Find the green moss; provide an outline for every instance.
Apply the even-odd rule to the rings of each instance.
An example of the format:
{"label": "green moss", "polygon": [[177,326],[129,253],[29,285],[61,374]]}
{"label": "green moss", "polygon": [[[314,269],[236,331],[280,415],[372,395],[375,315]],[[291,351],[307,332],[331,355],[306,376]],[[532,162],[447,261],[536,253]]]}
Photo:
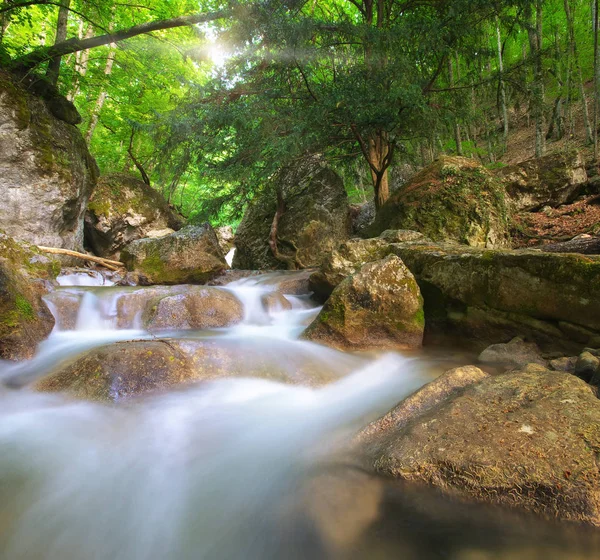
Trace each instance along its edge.
{"label": "green moss", "polygon": [[30,302],[26,298],[21,295],[17,295],[15,299],[15,305],[16,309],[21,317],[27,320],[32,320],[36,317],[32,306]]}

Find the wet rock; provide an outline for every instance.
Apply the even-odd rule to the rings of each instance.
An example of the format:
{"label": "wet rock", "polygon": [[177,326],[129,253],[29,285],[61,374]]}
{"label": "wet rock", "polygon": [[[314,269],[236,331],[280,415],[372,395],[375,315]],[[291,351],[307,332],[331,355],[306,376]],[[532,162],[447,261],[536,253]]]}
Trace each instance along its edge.
{"label": "wet rock", "polygon": [[184,221],[169,206],[160,193],[136,177],[122,173],[102,176],[99,180],[96,188],[90,199],[85,216],[85,235],[86,243],[97,255],[105,257],[118,257],[121,248],[135,240],[147,237],[160,237],[180,229]]}
{"label": "wet rock", "polygon": [[55,320],[57,328],[61,330],[74,330],[76,326],[81,299],[79,295],[60,290],[56,290],[44,296],[44,301],[51,310]]}
{"label": "wet rock", "polygon": [[309,285],[309,280],[314,271],[312,270],[300,271],[302,272],[287,273],[283,276],[278,276],[270,282],[267,282],[266,285],[272,285],[273,289],[284,295],[307,295],[311,293],[311,289]]}
{"label": "wet rock", "polygon": [[416,415],[405,425],[387,431],[379,441],[372,442],[369,451],[377,471],[402,479],[430,484],[446,493],[524,509],[553,518],[576,521],[600,526],[600,472],[596,458],[600,445],[600,403],[590,386],[573,375],[545,370],[543,376],[536,372],[517,372],[487,378],[420,415]]}
{"label": "wet rock", "polygon": [[575,373],[576,365],[578,358],[576,357],[562,357],[551,360],[549,363],[551,369],[556,371],[560,371],[570,373]]}
{"label": "wet rock", "polygon": [[54,280],[60,270],[60,264],[40,252],[36,247],[24,242],[20,242],[0,232],[0,359],[18,360],[32,357],[38,344],[48,336],[54,327],[54,318],[42,298],[47,292],[50,286],[50,281]]}
{"label": "wet rock", "polygon": [[600,370],[600,359],[589,352],[583,352],[578,356],[575,366],[575,375],[587,382],[591,382],[594,377]]}
{"label": "wet rock", "polygon": [[342,243],[339,247],[328,255],[322,264],[319,270],[310,276],[309,286],[317,298],[324,301],[329,297],[335,288],[347,277],[359,271],[364,264],[380,260],[391,253],[391,249],[387,240],[374,238],[372,239],[352,239]]}
{"label": "wet rock", "polygon": [[349,206],[350,229],[351,235],[361,235],[372,223],[375,218],[376,213],[375,204],[373,200],[359,204],[353,204]]}
{"label": "wet rock", "polygon": [[[237,231],[235,240],[236,250],[232,268],[249,269],[304,269],[318,266],[335,247],[349,235],[348,202],[342,179],[324,163],[320,157],[312,156],[280,171],[274,180],[258,194],[249,206]],[[277,229],[277,257],[269,244],[272,226],[276,213],[279,219]]]}
{"label": "wet rock", "polygon": [[228,267],[220,248],[214,231],[208,223],[201,226],[187,226],[175,233],[164,237],[153,239],[140,239],[129,244],[121,251],[121,258],[129,270],[143,275],[149,284],[171,284],[204,283],[217,276]]}
{"label": "wet rock", "polygon": [[285,297],[282,293],[276,292],[270,292],[272,293],[265,294],[261,297],[261,301],[265,309],[270,313],[282,311],[286,310],[290,310],[292,307],[291,303]]}
{"label": "wet rock", "polygon": [[39,245],[64,248],[83,251],[83,222],[86,204],[95,186],[98,175],[98,169],[79,130],[74,126],[56,118],[49,110],[43,99],[25,90],[8,73],[0,72],[0,194],[2,201],[0,208],[0,223],[7,235]]}
{"label": "wet rock", "polygon": [[529,211],[541,208],[545,206],[556,207],[573,199],[587,180],[587,175],[583,158],[579,152],[572,150],[548,155],[541,158],[532,159],[514,166],[505,167],[498,171],[498,175],[504,183],[512,202],[516,209]]}
{"label": "wet rock", "polygon": [[510,210],[505,200],[504,188],[500,181],[476,161],[459,157],[443,156],[418,174],[391,196],[378,213],[374,223],[367,231],[369,235],[376,236],[389,229],[412,230],[420,232],[434,241],[451,240],[477,247],[501,247],[509,245],[509,232]]}
{"label": "wet rock", "polygon": [[343,349],[380,348],[416,348],[422,345],[424,324],[423,301],[419,288],[413,276],[398,257],[391,255],[382,260],[365,264],[358,273],[345,279],[333,292],[314,322],[307,329],[302,336],[306,339],[319,342]]}
{"label": "wet rock", "polygon": [[527,366],[527,364],[534,363],[546,366],[547,362],[542,356],[539,348],[535,343],[529,342],[525,342],[521,337],[517,337],[505,344],[495,344],[488,347],[480,354],[478,359],[480,363],[502,365],[510,368]]}
{"label": "wet rock", "polygon": [[244,311],[241,302],[231,293],[218,288],[188,286],[182,293],[163,297],[149,310],[145,312],[145,324],[149,330],[180,329],[199,329],[222,328],[237,324],[243,319]]}

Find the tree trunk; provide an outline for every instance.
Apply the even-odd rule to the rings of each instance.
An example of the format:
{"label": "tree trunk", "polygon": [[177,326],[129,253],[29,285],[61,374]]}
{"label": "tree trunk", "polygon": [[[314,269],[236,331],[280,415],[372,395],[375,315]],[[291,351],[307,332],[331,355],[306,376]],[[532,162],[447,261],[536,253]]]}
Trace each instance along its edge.
{"label": "tree trunk", "polygon": [[[81,80],[87,73],[90,50],[84,50],[76,54],[76,66],[77,74],[75,82],[72,89],[67,96],[68,99],[73,102],[80,90]],[[93,34],[93,27],[90,25],[87,30],[84,38],[90,38]]]}
{"label": "tree trunk", "polygon": [[543,32],[543,0],[536,0],[535,28],[529,32],[532,53],[534,57],[534,75],[533,98],[533,109],[536,133],[535,140],[535,154],[538,158],[543,156],[545,152],[544,109],[544,94],[542,48]]}
{"label": "tree trunk", "polygon": [[[96,127],[104,104],[108,95],[103,83],[102,88],[99,94],[92,112],[88,129],[86,136],[86,140],[89,146]],[[109,51],[104,71],[105,78],[107,78],[111,75],[116,51],[116,45],[112,43]]]}
{"label": "tree trunk", "polygon": [[600,68],[598,35],[599,33],[599,1],[595,0],[594,3],[593,26],[594,34],[594,105],[593,128],[594,160],[598,161],[598,132],[599,112],[600,76]]}
{"label": "tree trunk", "polygon": [[[55,45],[62,43],[66,40],[70,0],[62,0],[61,5],[59,9],[55,41]],[[46,74],[46,79],[52,84],[56,86],[57,85],[60,72],[61,56],[56,56],[49,61],[48,68]]]}
{"label": "tree trunk", "polygon": [[386,131],[380,131],[369,139],[369,164],[371,168],[371,174],[374,188],[375,202],[376,209],[380,209],[389,197],[389,180],[388,173],[390,148]]}
{"label": "tree trunk", "polygon": [[[453,124],[454,136],[456,147],[456,152],[458,156],[463,156],[463,153],[461,135],[460,126],[457,118],[455,116]],[[454,77],[452,57],[448,57],[448,67],[449,87],[452,89],[454,86]]]}
{"label": "tree trunk", "polygon": [[499,82],[500,100],[503,128],[503,137],[505,148],[507,143],[509,130],[509,125],[505,83],[503,73],[504,75],[504,69],[501,34],[499,21],[497,18],[496,23],[497,44],[499,67]]}

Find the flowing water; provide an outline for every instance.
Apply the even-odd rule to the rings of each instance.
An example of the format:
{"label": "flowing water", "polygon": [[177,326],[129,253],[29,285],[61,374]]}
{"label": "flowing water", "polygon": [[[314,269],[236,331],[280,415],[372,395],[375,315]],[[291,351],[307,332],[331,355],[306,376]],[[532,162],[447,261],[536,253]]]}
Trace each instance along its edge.
{"label": "flowing water", "polygon": [[[596,536],[490,508],[452,502],[426,490],[400,486],[365,472],[358,457],[349,454],[346,445],[355,432],[452,364],[454,357],[443,359],[421,356],[347,354],[297,339],[319,310],[307,296],[286,294],[289,305],[265,305],[263,296],[277,290],[290,275],[268,274],[234,282],[221,289],[233,293],[244,306],[243,322],[227,329],[149,332],[144,327],[143,306],[163,288],[125,288],[108,285],[100,276],[74,275],[60,278],[61,287],[48,296],[48,303],[57,320],[55,330],[30,362],[2,365],[0,391],[0,559],[5,560],[132,560],[419,559],[449,558],[457,560],[571,558],[598,558]],[[107,404],[80,401],[61,394],[42,394],[30,388],[33,382],[92,348],[126,340],[154,340],[159,336],[193,349],[199,342],[217,349],[218,360],[200,366],[220,371],[223,377]],[[180,294],[186,287],[170,288]]]}

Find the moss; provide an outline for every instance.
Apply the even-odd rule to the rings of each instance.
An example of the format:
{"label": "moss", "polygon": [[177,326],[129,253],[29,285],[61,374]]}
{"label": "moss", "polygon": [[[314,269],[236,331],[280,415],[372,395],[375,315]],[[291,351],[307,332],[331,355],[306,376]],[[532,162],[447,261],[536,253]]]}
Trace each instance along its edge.
{"label": "moss", "polygon": [[5,96],[9,97],[11,107],[15,107],[15,112],[17,119],[18,129],[23,130],[27,129],[31,120],[31,114],[27,102],[27,93],[22,89],[15,85],[9,76],[5,72],[0,72],[0,96]]}

